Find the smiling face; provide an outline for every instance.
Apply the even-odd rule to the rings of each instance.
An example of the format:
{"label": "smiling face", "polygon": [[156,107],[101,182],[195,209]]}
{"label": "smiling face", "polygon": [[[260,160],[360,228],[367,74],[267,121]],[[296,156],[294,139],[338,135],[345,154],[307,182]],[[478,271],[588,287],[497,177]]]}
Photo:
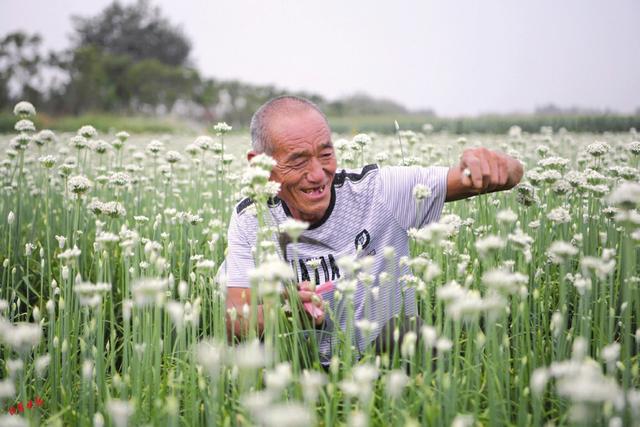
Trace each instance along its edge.
{"label": "smiling face", "polygon": [[274,115],[269,122],[269,133],[272,144],[272,156],[278,164],[272,170],[271,179],[281,183],[280,198],[286,203],[294,218],[312,223],[319,221],[328,209],[331,199],[331,185],[336,172],[337,164],[329,128],[321,113],[309,108],[290,113]]}

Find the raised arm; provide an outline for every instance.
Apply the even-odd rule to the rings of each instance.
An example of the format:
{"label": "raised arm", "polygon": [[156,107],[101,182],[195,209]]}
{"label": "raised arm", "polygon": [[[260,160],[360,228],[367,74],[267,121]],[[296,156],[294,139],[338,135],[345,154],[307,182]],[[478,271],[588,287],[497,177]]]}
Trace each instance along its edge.
{"label": "raised arm", "polygon": [[523,166],[519,160],[502,153],[484,148],[465,149],[458,164],[450,168],[447,177],[447,189],[446,202],[454,201],[481,194],[511,189],[520,182],[523,175]]}

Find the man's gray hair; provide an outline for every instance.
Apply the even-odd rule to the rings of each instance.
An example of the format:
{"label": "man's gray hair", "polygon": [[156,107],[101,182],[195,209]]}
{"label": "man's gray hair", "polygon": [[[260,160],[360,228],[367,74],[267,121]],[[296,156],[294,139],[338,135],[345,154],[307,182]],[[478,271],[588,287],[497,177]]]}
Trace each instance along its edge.
{"label": "man's gray hair", "polygon": [[305,98],[290,95],[286,95],[270,99],[259,108],[254,114],[251,120],[250,129],[252,144],[252,149],[257,153],[273,154],[273,147],[268,124],[270,117],[275,114],[299,112],[308,109],[316,110],[320,114],[328,124],[327,118],[317,105]]}

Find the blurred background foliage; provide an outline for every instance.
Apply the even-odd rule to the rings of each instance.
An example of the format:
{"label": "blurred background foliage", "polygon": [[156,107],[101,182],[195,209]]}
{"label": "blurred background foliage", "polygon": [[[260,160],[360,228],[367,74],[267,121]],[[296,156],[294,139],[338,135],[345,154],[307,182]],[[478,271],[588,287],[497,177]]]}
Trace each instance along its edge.
{"label": "blurred background foliage", "polygon": [[[72,17],[71,47],[62,51],[43,52],[42,39],[38,34],[15,32],[0,37],[0,132],[12,132],[13,122],[11,107],[20,100],[29,100],[39,109],[39,125],[57,130],[76,130],[79,125],[91,123],[104,132],[114,127],[136,131],[171,132],[198,131],[204,126],[224,120],[238,129],[246,127],[254,111],[267,99],[290,92],[271,86],[253,85],[234,80],[224,81],[203,76],[190,60],[191,42],[178,26],[174,25],[146,0],[139,1],[125,6],[115,1],[94,17]],[[317,94],[296,92],[317,103],[329,117],[334,130],[340,132],[356,132],[360,131],[393,132],[395,119],[404,129],[419,130],[426,123],[430,123],[435,131],[458,133],[482,132],[503,133],[516,123],[525,131],[537,131],[543,126],[563,127],[571,131],[626,131],[633,127],[640,128],[640,114],[625,116],[589,111],[559,109],[551,105],[538,109],[534,115],[510,116],[487,116],[456,118],[440,118],[432,111],[411,111],[392,101],[358,94],[330,101]]]}

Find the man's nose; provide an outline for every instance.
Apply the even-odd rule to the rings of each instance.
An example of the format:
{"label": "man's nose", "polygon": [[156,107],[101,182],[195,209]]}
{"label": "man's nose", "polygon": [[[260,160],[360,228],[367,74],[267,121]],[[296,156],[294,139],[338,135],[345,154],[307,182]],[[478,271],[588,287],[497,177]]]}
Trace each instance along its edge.
{"label": "man's nose", "polygon": [[312,158],[309,163],[309,167],[307,171],[307,180],[311,182],[318,183],[322,181],[324,177],[324,171],[321,164],[318,159]]}

